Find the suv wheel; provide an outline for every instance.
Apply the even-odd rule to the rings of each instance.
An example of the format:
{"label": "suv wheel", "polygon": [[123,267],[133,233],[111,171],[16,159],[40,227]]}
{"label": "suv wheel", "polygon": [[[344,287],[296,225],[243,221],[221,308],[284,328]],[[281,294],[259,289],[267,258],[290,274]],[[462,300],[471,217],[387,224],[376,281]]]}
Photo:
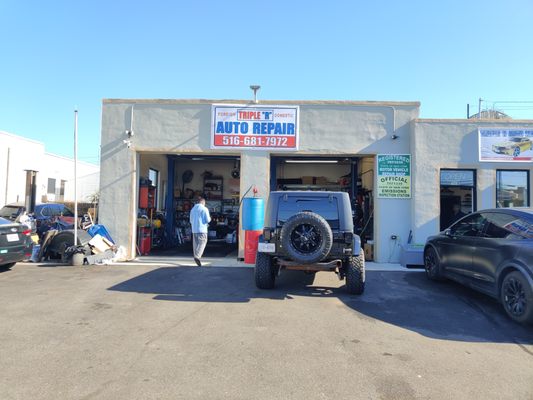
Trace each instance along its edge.
{"label": "suv wheel", "polygon": [[5,270],[7,270],[13,267],[16,263],[14,262],[10,263],[0,265],[0,269]]}
{"label": "suv wheel", "polygon": [[282,245],[288,256],[295,261],[307,264],[319,262],[323,260],[330,252],[332,245],[332,231],[326,220],[321,216],[312,212],[299,212],[288,219],[283,225],[281,232],[281,239]]}
{"label": "suv wheel", "polygon": [[354,294],[359,295],[364,292],[365,284],[365,263],[364,254],[362,251],[358,256],[354,256],[350,257],[345,261],[343,262],[345,271],[346,279],[346,288],[349,294]]}
{"label": "suv wheel", "polygon": [[276,271],[276,267],[273,265],[273,261],[272,257],[267,254],[258,252],[256,255],[255,272],[254,270],[256,287],[260,289],[271,289],[274,287]]}
{"label": "suv wheel", "polygon": [[436,281],[440,281],[444,280],[442,276],[439,258],[436,251],[433,247],[429,247],[425,250],[424,257],[424,265],[427,277],[431,280]]}
{"label": "suv wheel", "polygon": [[533,292],[531,286],[520,272],[515,271],[506,275],[502,284],[500,298],[506,312],[510,318],[517,322],[522,323],[529,324],[533,323]]}

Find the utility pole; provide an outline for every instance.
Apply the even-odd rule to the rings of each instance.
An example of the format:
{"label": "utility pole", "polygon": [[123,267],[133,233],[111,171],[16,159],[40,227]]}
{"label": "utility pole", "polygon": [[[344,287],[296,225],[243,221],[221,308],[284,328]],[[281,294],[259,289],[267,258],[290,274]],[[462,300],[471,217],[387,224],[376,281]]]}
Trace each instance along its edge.
{"label": "utility pole", "polygon": [[78,236],[77,228],[78,224],[78,209],[77,186],[77,149],[78,127],[78,112],[77,108],[74,112],[74,244],[75,248],[78,244],[77,242]]}

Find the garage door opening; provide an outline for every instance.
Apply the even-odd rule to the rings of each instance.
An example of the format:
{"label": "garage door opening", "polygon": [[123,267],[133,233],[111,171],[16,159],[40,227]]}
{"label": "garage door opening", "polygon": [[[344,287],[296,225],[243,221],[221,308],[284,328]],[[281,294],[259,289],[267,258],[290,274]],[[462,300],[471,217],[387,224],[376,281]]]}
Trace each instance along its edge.
{"label": "garage door opening", "polygon": [[359,156],[347,157],[321,157],[273,156],[271,160],[271,178],[270,185],[272,191],[307,190],[343,191],[348,193],[351,199],[355,234],[360,235],[367,251],[367,258],[373,259],[374,228],[374,157],[363,157]]}
{"label": "garage door opening", "polygon": [[[240,158],[236,156],[225,156],[140,154],[140,172],[137,235],[137,253],[141,255],[160,254],[192,257],[192,231],[189,219],[191,210],[198,196],[204,197],[212,219],[208,231],[208,243],[203,256],[210,257],[222,257],[235,254],[237,258],[239,217],[240,177]],[[158,170],[157,182],[152,181]]]}

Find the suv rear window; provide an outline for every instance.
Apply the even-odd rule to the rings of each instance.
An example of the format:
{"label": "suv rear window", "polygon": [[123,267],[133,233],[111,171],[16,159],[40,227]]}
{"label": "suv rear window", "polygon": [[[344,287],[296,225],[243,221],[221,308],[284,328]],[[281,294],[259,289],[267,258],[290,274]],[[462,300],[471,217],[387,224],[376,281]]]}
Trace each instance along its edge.
{"label": "suv rear window", "polygon": [[289,218],[298,212],[309,211],[318,214],[327,220],[332,229],[339,229],[339,216],[337,200],[335,197],[312,197],[306,198],[301,196],[295,197],[289,196],[286,198],[281,198],[279,202],[278,211],[278,224],[281,225]]}

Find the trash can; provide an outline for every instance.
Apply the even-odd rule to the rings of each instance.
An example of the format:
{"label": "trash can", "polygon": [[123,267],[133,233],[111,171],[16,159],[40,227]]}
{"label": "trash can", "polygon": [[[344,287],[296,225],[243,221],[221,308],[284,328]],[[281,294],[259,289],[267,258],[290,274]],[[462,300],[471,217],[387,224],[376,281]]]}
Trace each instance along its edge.
{"label": "trash can", "polygon": [[143,227],[139,228],[138,246],[138,250],[140,255],[147,255],[150,253],[151,247],[151,228]]}
{"label": "trash can", "polygon": [[264,199],[253,197],[251,198],[244,198],[242,208],[242,227],[245,232],[244,261],[247,264],[255,264],[256,255],[258,246],[258,240],[262,232],[264,225]]}
{"label": "trash can", "polygon": [[253,231],[248,229],[245,233],[245,239],[244,260],[245,264],[255,264],[257,250],[258,248],[258,241],[259,237],[262,233],[262,230],[257,230]]}
{"label": "trash can", "polygon": [[242,227],[245,231],[249,230],[251,231],[262,230],[264,226],[264,198],[258,198],[254,197],[252,198],[244,198],[242,206]]}

